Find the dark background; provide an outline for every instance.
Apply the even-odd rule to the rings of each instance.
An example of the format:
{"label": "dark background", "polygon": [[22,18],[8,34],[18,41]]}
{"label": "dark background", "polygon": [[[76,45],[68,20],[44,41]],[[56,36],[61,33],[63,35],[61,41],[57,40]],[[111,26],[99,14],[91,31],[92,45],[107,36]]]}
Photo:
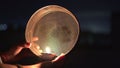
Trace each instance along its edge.
{"label": "dark background", "polygon": [[[80,26],[80,35],[75,47],[73,49],[66,57],[64,65],[65,68],[89,68],[87,67],[92,68],[94,67],[99,68],[105,68],[112,67],[112,65],[119,64],[120,64],[120,62],[118,62],[116,61],[120,58],[118,56],[117,59],[113,59],[114,62],[112,62],[112,37],[111,37],[113,32],[117,39],[117,35],[119,35],[118,30],[120,27],[119,28],[120,18],[120,1],[118,0],[30,0],[26,1],[28,0],[21,1],[23,0],[16,1],[18,0],[7,0],[9,1],[2,0],[4,1],[0,1],[0,48],[1,52],[5,51],[11,47],[13,45],[15,45],[22,42],[25,42],[24,36],[25,30],[26,25],[31,15],[37,10],[42,7],[50,4],[59,5],[64,7],[71,11],[76,17],[78,19]],[[114,45],[119,45],[119,41],[116,41]]]}

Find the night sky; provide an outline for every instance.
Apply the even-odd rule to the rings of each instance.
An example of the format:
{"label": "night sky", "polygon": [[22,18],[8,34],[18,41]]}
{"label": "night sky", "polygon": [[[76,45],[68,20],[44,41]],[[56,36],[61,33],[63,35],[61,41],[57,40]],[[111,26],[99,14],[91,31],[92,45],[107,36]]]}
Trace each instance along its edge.
{"label": "night sky", "polygon": [[4,0],[0,2],[0,23],[14,23],[15,26],[17,26],[17,24],[22,24],[25,29],[25,26],[31,15],[37,10],[42,7],[50,4],[54,4],[62,6],[66,8],[72,12],[72,13],[76,15],[77,19],[78,19],[80,24],[81,30],[90,31],[96,33],[106,33],[106,34],[110,33],[111,29],[111,20],[110,22],[112,11],[116,11],[120,10],[119,5],[120,7],[119,2],[119,0],[63,0],[65,1],[61,0],[28,0],[30,1],[24,0],[25,1],[18,0],[20,1],[12,0],[8,1]]}

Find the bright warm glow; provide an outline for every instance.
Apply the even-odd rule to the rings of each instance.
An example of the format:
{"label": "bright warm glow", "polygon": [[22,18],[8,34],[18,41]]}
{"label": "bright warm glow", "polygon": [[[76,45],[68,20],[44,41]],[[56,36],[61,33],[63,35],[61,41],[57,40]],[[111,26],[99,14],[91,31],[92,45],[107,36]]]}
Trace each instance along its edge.
{"label": "bright warm glow", "polygon": [[62,53],[53,60],[51,61],[54,62],[65,56],[65,55],[66,54]]}
{"label": "bright warm glow", "polygon": [[46,53],[51,53],[50,47],[46,47]]}

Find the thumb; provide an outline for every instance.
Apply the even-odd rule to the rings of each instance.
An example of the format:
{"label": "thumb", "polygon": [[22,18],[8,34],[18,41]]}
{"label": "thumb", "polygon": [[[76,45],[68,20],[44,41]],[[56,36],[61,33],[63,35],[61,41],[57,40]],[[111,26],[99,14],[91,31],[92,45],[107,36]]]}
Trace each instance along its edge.
{"label": "thumb", "polygon": [[15,47],[6,52],[2,54],[1,55],[2,61],[5,63],[9,61],[15,57],[23,48],[24,47]]}
{"label": "thumb", "polygon": [[10,50],[11,53],[12,51],[12,55],[16,56],[18,54],[22,51],[22,49],[26,48],[30,48],[31,47],[31,43],[24,43],[26,44],[22,44],[15,47]]}
{"label": "thumb", "polygon": [[32,45],[29,43],[24,43],[26,44],[21,44],[13,47],[8,51],[2,54],[1,53],[1,57],[4,63],[5,62],[6,62],[12,59],[22,51],[22,49],[27,48],[28,48]]}

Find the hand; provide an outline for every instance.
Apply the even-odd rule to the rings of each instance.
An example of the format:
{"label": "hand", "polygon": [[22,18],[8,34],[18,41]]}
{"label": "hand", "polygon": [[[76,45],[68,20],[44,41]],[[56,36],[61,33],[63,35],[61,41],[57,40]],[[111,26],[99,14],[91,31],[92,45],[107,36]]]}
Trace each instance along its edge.
{"label": "hand", "polygon": [[[30,56],[37,56],[33,54],[29,49],[31,47],[31,43],[25,43],[23,44],[18,45],[15,47],[11,48],[8,52],[1,54],[1,57],[4,63],[7,63],[16,62],[20,60],[21,60],[21,59],[26,57],[26,58]],[[45,68],[44,66],[50,66],[48,65],[52,66],[56,66],[54,67],[59,66],[61,66],[61,63],[58,63],[62,61],[63,63],[64,54],[63,54],[59,56],[55,59],[49,62],[51,63],[49,65],[48,61],[47,63],[43,61],[43,63],[41,60],[41,62],[30,65],[25,66],[27,65],[22,65],[23,68],[31,68],[33,67],[40,68],[38,67]],[[33,38],[33,42],[34,41],[38,40],[38,38]],[[53,57],[56,55],[52,55],[49,57]],[[7,65],[2,64],[5,66]],[[44,60],[46,61],[48,60]]]}
{"label": "hand", "polygon": [[[61,55],[57,57],[53,60],[52,61],[48,61],[40,62],[35,64],[29,65],[20,65],[21,68],[63,68],[61,67],[63,64],[64,56],[66,55],[62,54]],[[54,56],[56,55],[48,54],[50,56]]]}
{"label": "hand", "polygon": [[[6,52],[1,54],[2,61],[5,63],[12,61],[16,61],[20,59],[19,55],[18,57],[17,55],[25,48],[30,48],[31,44],[32,43],[23,43],[25,44],[20,44],[16,46],[11,48],[10,50]],[[17,56],[17,57],[16,58],[16,56]]]}
{"label": "hand", "polygon": [[[27,56],[34,55],[29,49],[31,47],[31,43],[22,43],[24,44],[20,44],[11,48],[10,50],[4,53],[3,53],[0,55],[4,63],[8,63],[15,62]],[[34,37],[32,40],[33,42],[38,40],[38,37]]]}
{"label": "hand", "polygon": [[[63,63],[64,54],[62,54],[54,59],[54,60],[51,61],[47,61],[45,62],[43,61],[43,62],[39,62],[40,63],[32,64],[32,65],[21,65],[22,68],[33,68],[34,67],[34,68],[52,68],[53,66],[54,68],[58,68],[62,66]],[[26,57],[28,57],[28,54],[30,55],[29,53],[26,53],[24,50],[22,50],[23,48],[29,48],[32,45],[28,44],[28,43],[24,44],[24,45],[22,44],[22,45],[13,48],[14,50],[10,50],[10,53],[12,53],[13,55],[12,57],[14,57],[14,59],[13,58],[11,58],[12,59],[12,62],[14,60],[15,61],[15,59],[19,59],[20,60],[21,59],[21,56],[23,56],[24,59],[25,55],[23,55],[23,53],[26,53]],[[11,68],[18,68],[15,65],[3,64],[0,65],[1,68],[8,68],[9,67],[10,68],[11,67]],[[9,56],[9,52],[8,53],[6,53],[7,56]],[[51,54],[50,56],[56,56]],[[8,60],[11,61],[11,60]],[[62,65],[61,62],[62,62]],[[18,57],[20,57],[18,58]],[[21,54],[22,54],[22,55]],[[17,57],[16,57],[17,56]]]}
{"label": "hand", "polygon": [[54,60],[50,61],[43,62],[40,66],[40,68],[62,68],[62,67],[64,63],[65,54],[62,53],[61,55],[57,56]]}

